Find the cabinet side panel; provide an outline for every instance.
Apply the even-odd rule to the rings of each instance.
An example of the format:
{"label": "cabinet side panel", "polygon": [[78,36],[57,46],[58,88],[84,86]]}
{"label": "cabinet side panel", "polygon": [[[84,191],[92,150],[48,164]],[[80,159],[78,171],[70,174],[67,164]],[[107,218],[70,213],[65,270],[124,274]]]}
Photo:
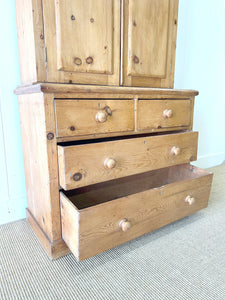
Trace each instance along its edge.
{"label": "cabinet side panel", "polygon": [[[56,145],[54,115],[53,96],[49,95],[45,96],[39,93],[40,94],[20,95],[19,98],[19,104],[21,124],[22,141],[23,145],[24,161],[27,193],[28,207],[31,212],[40,226],[49,238],[49,239],[53,241],[61,239],[61,230],[59,204],[58,177],[58,173],[57,150]],[[47,139],[47,135],[50,131],[54,135],[53,139]]]}
{"label": "cabinet side panel", "polygon": [[27,84],[31,82],[37,82],[36,69],[35,52],[34,29],[33,25],[32,4],[32,0],[15,0],[16,10],[17,31],[18,43],[19,52],[20,66],[21,84]]}

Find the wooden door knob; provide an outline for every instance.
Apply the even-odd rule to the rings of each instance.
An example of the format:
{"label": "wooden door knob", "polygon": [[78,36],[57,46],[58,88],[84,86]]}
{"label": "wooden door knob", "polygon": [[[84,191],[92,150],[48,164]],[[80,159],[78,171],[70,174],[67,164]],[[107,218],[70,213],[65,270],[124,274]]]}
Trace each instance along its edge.
{"label": "wooden door knob", "polygon": [[119,226],[123,232],[124,232],[128,231],[131,227],[131,223],[125,218],[126,219],[121,220],[119,224]]}
{"label": "wooden door knob", "polygon": [[176,146],[172,147],[171,151],[172,155],[178,156],[181,152],[181,148]]}
{"label": "wooden door knob", "polygon": [[116,161],[112,158],[106,158],[104,162],[104,164],[105,168],[109,169],[113,169],[116,165]]}
{"label": "wooden door knob", "polygon": [[171,109],[165,109],[163,112],[163,117],[166,118],[171,118],[173,115],[173,110]]}
{"label": "wooden door knob", "polygon": [[190,195],[189,195],[185,198],[185,202],[189,204],[189,205],[193,205],[196,201],[194,197]]}
{"label": "wooden door knob", "polygon": [[99,111],[98,113],[97,111],[96,117],[95,117],[97,122],[103,123],[107,121],[107,113],[104,111]]}

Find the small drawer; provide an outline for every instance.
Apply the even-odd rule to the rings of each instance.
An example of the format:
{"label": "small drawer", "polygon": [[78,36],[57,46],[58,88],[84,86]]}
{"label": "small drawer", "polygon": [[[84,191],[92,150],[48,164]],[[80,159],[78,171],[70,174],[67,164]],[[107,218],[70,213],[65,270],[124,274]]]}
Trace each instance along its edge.
{"label": "small drawer", "polygon": [[60,185],[63,189],[67,190],[114,179],[149,171],[174,165],[185,163],[196,160],[197,152],[198,132],[186,132],[183,133],[164,135],[165,134],[143,137],[116,139],[105,142],[102,141],[98,142],[92,140],[92,143],[86,144],[79,144],[82,142],[75,142],[70,146],[58,146],[59,175]]}
{"label": "small drawer", "polygon": [[176,130],[178,128],[187,128],[192,125],[192,113],[193,115],[192,106],[192,102],[189,100],[140,100],[138,103],[138,131],[144,130],[148,131],[151,130],[156,131],[160,129]]}
{"label": "small drawer", "polygon": [[61,207],[62,237],[70,249],[78,260],[82,260],[92,256],[147,233],[193,213],[207,206],[212,179],[212,174],[187,164],[162,169],[128,177],[112,181],[60,193]]}
{"label": "small drawer", "polygon": [[66,137],[87,135],[96,134],[101,134],[134,131],[134,105],[133,100],[88,100],[84,99],[76,100],[62,100],[55,100],[56,125],[57,131],[57,137]]}

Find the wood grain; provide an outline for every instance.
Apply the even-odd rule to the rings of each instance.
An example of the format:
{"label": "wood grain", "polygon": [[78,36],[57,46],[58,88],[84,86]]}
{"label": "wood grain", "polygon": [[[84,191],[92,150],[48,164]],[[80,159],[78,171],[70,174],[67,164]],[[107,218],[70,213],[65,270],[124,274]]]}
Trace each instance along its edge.
{"label": "wood grain", "polygon": [[17,30],[18,43],[20,63],[20,68],[21,82],[23,85],[39,81],[46,81],[45,57],[45,53],[44,30],[43,25],[42,4],[42,0],[16,0],[15,3],[16,8]]}
{"label": "wood grain", "polygon": [[45,36],[45,44],[47,51],[47,80],[50,82],[66,82],[88,84],[119,85],[120,39],[120,0],[110,0],[86,1],[85,5],[79,0],[69,3],[61,1],[56,2],[53,0],[43,0],[43,9]]}
{"label": "wood grain", "polygon": [[[59,205],[58,176],[58,168],[57,151],[54,114],[54,100],[51,94],[45,95],[41,94],[25,95],[19,95],[19,104],[24,160],[25,175],[26,181],[28,207],[40,226],[51,241],[53,241],[61,239],[60,210]],[[53,135],[53,139],[49,140],[46,136],[51,132]]]}
{"label": "wood grain", "polygon": [[[50,258],[58,258],[72,251],[78,260],[82,260],[165,225],[207,206],[212,178],[212,174],[184,163],[196,160],[198,132],[192,132],[194,99],[198,92],[193,90],[180,90],[168,89],[173,88],[178,8],[178,0],[85,0],[66,1],[58,0],[16,0],[18,38],[22,87],[16,88],[15,93],[19,95],[19,102],[28,203],[27,218],[32,227]],[[66,191],[58,193],[62,186]],[[184,131],[174,134],[170,131]]]}
{"label": "wood grain", "polygon": [[61,257],[66,255],[66,254],[70,253],[70,250],[62,239],[58,240],[54,242],[51,242],[45,233],[39,225],[37,221],[35,219],[31,212],[30,212],[28,208],[26,211],[26,216],[29,223],[34,231],[40,242],[42,246],[46,252],[50,259],[57,259]]}
{"label": "wood grain", "polygon": [[[57,54],[58,70],[61,70],[80,73],[81,72],[85,72],[99,74],[113,74],[113,12],[113,0],[99,0],[95,1],[89,0],[85,0],[85,6],[82,0],[71,1],[68,7],[67,2],[61,1],[56,2],[56,23],[57,45]],[[80,41],[76,43],[73,43],[74,40]]]}
{"label": "wood grain", "polygon": [[[57,137],[78,136],[83,135],[121,132],[134,130],[134,104],[132,100],[104,100],[100,99],[96,100],[81,100],[75,99],[73,100],[55,100],[56,123],[57,125]],[[106,116],[105,122],[96,122],[96,115],[100,112],[105,112]]]}
{"label": "wood grain", "polygon": [[178,4],[178,0],[145,0],[141,1],[135,0],[124,0],[123,13],[123,30],[122,34],[123,46],[123,73],[122,84],[126,86],[137,86],[162,87],[173,88],[176,39],[177,24]]}
{"label": "wood grain", "polygon": [[[20,75],[22,84],[27,84],[33,82],[37,82],[36,64],[35,51],[34,28],[33,22],[32,7],[32,1],[24,0],[15,0],[16,11],[17,31],[18,48],[19,52],[20,64]],[[23,19],[22,15],[26,16]]]}
{"label": "wood grain", "polygon": [[[141,1],[135,0],[130,1],[126,0],[121,9],[119,0],[87,0],[84,5],[82,0],[76,0],[69,4],[65,1],[43,0],[16,0],[17,22],[22,84],[41,82],[47,81],[52,82],[112,85],[119,85],[119,76],[123,85],[134,86],[163,87],[173,87],[177,20],[178,0],[145,0]],[[122,34],[122,42],[119,41]]]}
{"label": "wood grain", "polygon": [[[150,101],[146,100],[139,100],[138,107],[138,129],[141,130],[166,128],[177,127],[186,127],[190,126],[191,121],[192,107],[190,100],[185,100],[181,101],[177,100],[152,100]],[[163,113],[166,110],[172,110],[172,117],[165,117]]]}
{"label": "wood grain", "polygon": [[140,1],[136,0],[130,0],[128,6],[124,8],[129,10],[128,31],[127,35],[128,37],[128,55],[127,76],[134,76],[157,77],[162,78],[166,77],[167,48],[168,40],[169,12],[169,0],[144,0]]}
{"label": "wood grain", "polygon": [[79,224],[80,220],[79,218],[79,214],[75,206],[72,210],[71,208],[71,204],[68,200],[66,196],[61,192],[60,195],[61,216],[62,230],[62,237],[63,239],[66,243],[75,256],[75,257],[79,257]]}
{"label": "wood grain", "polygon": [[[146,95],[149,97],[153,96],[154,97],[175,97],[182,98],[199,95],[198,91],[194,90],[168,89],[159,88],[135,87],[121,87],[90,85],[57,84],[55,83],[39,83],[39,84],[24,86],[17,87],[15,91],[16,94],[21,94],[38,93],[36,92],[53,93],[57,95],[54,96],[58,99],[57,94],[61,94],[67,95],[71,98],[71,93],[75,94],[82,93],[84,98],[86,97],[85,94],[112,94],[116,95],[119,94],[123,95],[123,99],[127,97],[125,95],[129,94],[137,96],[142,99],[142,95]],[[74,97],[77,98],[77,96]]]}
{"label": "wood grain", "polygon": [[[59,172],[60,186],[67,190],[83,186],[139,173],[192,161],[196,160],[197,152],[197,148],[198,132],[187,132],[183,133],[128,139],[124,139],[105,142],[87,144],[70,146],[58,146],[59,162]],[[112,169],[105,169],[104,164],[105,158],[113,158],[116,162],[116,166]],[[172,155],[171,151],[174,146],[178,147],[182,150],[179,156]],[[72,176],[78,173],[81,174],[80,181],[75,181]]]}
{"label": "wood grain", "polygon": [[[140,133],[147,133],[191,129],[193,117],[193,99],[186,100],[182,99],[173,100],[169,99],[165,100],[155,99],[138,100],[138,97],[130,100],[120,99],[113,100],[105,99],[74,99],[67,100],[65,99],[59,99],[55,100],[55,106],[57,125],[57,135],[58,141],[66,141],[82,139],[82,140],[92,138],[122,135],[129,135]],[[105,114],[104,122],[96,122],[96,115],[104,111],[107,106],[111,110],[112,116]],[[172,116],[167,118],[163,115],[166,110],[172,111]]]}
{"label": "wood grain", "polygon": [[[79,242],[75,241],[70,247],[76,250],[74,254],[79,261],[92,256],[135,238],[193,213],[207,206],[212,179],[212,174],[191,166],[181,166],[170,167],[166,173],[164,168],[161,174],[159,169],[156,173],[156,179],[152,180],[157,183],[155,187],[151,183],[154,172],[146,173],[142,192],[138,190],[139,184],[143,185],[143,180],[136,180],[137,193],[129,194],[129,185],[133,189],[133,178],[130,183],[128,179],[124,186],[120,182],[118,187],[114,187],[118,194],[123,196],[119,199],[108,201],[103,192],[104,203],[81,209],[78,211],[76,207],[76,197],[73,197],[73,203],[61,192],[61,200],[62,210],[66,204],[67,213],[75,217],[79,214],[79,225],[70,222],[64,217],[64,222],[67,232],[74,232],[77,238],[77,231],[79,238]],[[120,227],[120,223],[125,218],[131,225],[128,231],[123,232]],[[188,195],[192,195],[196,200],[195,204],[190,205],[184,201]],[[184,175],[180,179],[180,174],[184,168]],[[110,195],[105,186],[104,193]],[[91,191],[85,196],[88,198]],[[96,186],[94,192],[98,193]],[[172,172],[172,178],[169,177]]]}

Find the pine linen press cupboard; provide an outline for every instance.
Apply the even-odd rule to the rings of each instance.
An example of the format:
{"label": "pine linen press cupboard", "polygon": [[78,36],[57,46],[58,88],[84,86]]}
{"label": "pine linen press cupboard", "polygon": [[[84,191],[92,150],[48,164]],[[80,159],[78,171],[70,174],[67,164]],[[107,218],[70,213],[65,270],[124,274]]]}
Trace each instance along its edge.
{"label": "pine linen press cupboard", "polygon": [[176,0],[16,0],[17,22],[21,77],[21,86],[16,89],[19,101],[28,204],[27,213],[28,220],[50,258],[57,258],[72,252],[78,260],[82,260],[121,244],[193,213],[207,206],[213,175],[189,164],[197,158],[198,133],[192,131],[194,99],[198,92],[191,90],[173,90],[178,4]]}

